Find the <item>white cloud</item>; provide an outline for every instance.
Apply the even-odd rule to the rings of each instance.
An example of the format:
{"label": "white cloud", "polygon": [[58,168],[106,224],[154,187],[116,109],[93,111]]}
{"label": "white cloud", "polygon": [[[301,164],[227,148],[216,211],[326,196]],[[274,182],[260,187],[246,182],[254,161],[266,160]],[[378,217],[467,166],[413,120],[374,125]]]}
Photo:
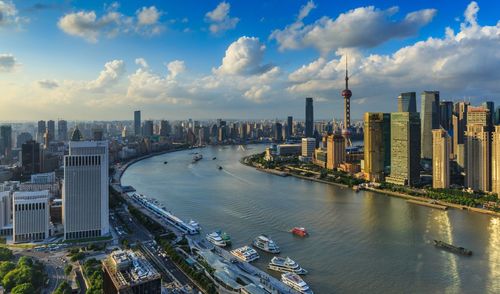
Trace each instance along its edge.
{"label": "white cloud", "polygon": [[244,93],[244,96],[249,100],[258,103],[263,103],[263,96],[271,90],[271,87],[268,85],[263,85],[259,86],[255,85],[248,90]]}
{"label": "white cloud", "polygon": [[229,12],[230,14],[230,4],[226,2],[221,2],[215,9],[206,13],[206,21],[210,23],[209,29],[211,33],[216,34],[222,33],[228,30],[234,29],[239,21],[239,18],[235,17],[230,17]]}
{"label": "white cloud", "polygon": [[263,58],[266,47],[255,37],[249,37],[243,36],[229,46],[225,53],[222,63],[218,68],[213,70],[216,74],[245,75],[260,74],[269,70],[273,67],[269,65],[262,65]]}
{"label": "white cloud", "polygon": [[16,58],[11,54],[0,54],[0,72],[11,72],[16,67],[17,63]]}
{"label": "white cloud", "polygon": [[122,34],[130,33],[134,32],[140,35],[144,35],[148,36],[160,34],[164,29],[159,20],[161,16],[162,12],[158,10],[155,6],[147,7],[143,7],[136,12],[136,17],[127,16],[116,11],[120,5],[111,5],[103,16],[99,18],[95,11],[82,11],[69,13],[60,18],[58,22],[58,27],[67,34],[83,38],[89,42],[94,43],[98,42],[99,38],[103,35],[110,38]]}
{"label": "white cloud", "polygon": [[391,39],[408,37],[416,35],[420,28],[428,24],[436,14],[436,9],[426,9],[408,13],[403,20],[395,20],[393,16],[398,12],[398,7],[392,7],[386,10],[379,10],[372,6],[357,8],[341,14],[335,19],[330,18],[325,16],[317,20],[313,24],[306,25],[302,22],[303,18],[308,15],[311,9],[315,7],[314,3],[310,2],[302,8],[296,21],[282,30],[274,30],[270,36],[270,39],[274,39],[278,42],[280,50],[300,49],[308,47],[315,48],[324,54],[334,51],[339,48],[367,48],[374,47]]}
{"label": "white cloud", "polygon": [[57,81],[53,80],[49,80],[45,79],[47,80],[41,80],[37,81],[38,86],[44,89],[53,89],[59,87],[59,83]]}
{"label": "white cloud", "polygon": [[117,83],[121,77],[125,74],[125,64],[123,60],[113,60],[105,64],[104,69],[100,73],[97,79],[92,81],[88,82],[87,88],[90,90],[105,90],[110,87]]}
{"label": "white cloud", "polygon": [[168,78],[173,79],[174,79],[180,74],[184,72],[185,72],[186,69],[184,61],[179,60],[176,60],[172,61],[167,64],[167,68],[169,72]]}
{"label": "white cloud", "polygon": [[148,64],[145,59],[141,57],[142,58],[137,58],[135,59],[135,63],[141,67],[146,68],[148,67]]}
{"label": "white cloud", "polygon": [[0,30],[2,27],[13,26],[19,27],[23,24],[29,21],[29,19],[25,17],[19,16],[19,15],[18,11],[15,5],[12,1],[2,1],[0,0]]}
{"label": "white cloud", "polygon": [[302,20],[309,15],[310,12],[317,7],[313,1],[308,1],[306,4],[301,7],[299,14],[297,18],[300,22]]}

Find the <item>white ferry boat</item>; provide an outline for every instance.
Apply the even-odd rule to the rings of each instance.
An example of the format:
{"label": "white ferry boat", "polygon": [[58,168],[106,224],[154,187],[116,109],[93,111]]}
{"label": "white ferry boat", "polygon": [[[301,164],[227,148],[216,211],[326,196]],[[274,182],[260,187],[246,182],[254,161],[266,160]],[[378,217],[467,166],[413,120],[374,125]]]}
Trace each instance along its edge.
{"label": "white ferry boat", "polygon": [[313,294],[313,292],[309,287],[302,279],[300,276],[294,273],[285,273],[281,275],[281,281],[285,284],[289,286],[293,289],[301,293],[306,294]]}
{"label": "white ferry boat", "polygon": [[284,272],[289,272],[301,275],[303,275],[307,274],[307,271],[301,267],[300,267],[298,263],[288,257],[285,258],[281,257],[273,257],[268,265],[268,268],[275,271]]}
{"label": "white ferry boat", "polygon": [[216,232],[212,232],[212,233],[206,235],[206,239],[211,243],[215,245],[220,247],[224,247],[227,245],[225,241],[222,238],[219,233]]}
{"label": "white ferry boat", "polygon": [[245,247],[238,248],[231,251],[229,252],[233,255],[239,259],[246,262],[250,262],[260,258],[256,250],[248,246],[243,246]]}
{"label": "white ferry boat", "polygon": [[192,159],[192,163],[195,163],[203,158],[202,154],[197,153],[195,154],[194,154]]}
{"label": "white ferry boat", "polygon": [[254,239],[253,244],[255,247],[264,251],[275,254],[281,253],[279,248],[274,241],[267,236],[265,235],[261,235]]}
{"label": "white ferry boat", "polygon": [[188,223],[189,225],[199,231],[201,230],[201,227],[199,223],[191,219]]}

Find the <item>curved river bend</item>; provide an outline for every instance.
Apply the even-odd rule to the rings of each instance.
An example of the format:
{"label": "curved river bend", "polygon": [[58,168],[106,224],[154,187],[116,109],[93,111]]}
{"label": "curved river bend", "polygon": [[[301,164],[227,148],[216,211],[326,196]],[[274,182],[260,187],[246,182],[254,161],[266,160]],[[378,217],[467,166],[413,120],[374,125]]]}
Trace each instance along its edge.
{"label": "curved river bend", "polygon": [[[417,293],[500,293],[500,219],[480,214],[454,210],[443,211],[410,204],[404,200],[364,191],[357,193],[351,190],[289,177],[285,178],[264,173],[243,165],[239,161],[241,157],[262,151],[265,145],[253,145],[244,150],[235,146],[225,147],[216,146],[195,150],[203,154],[204,159],[195,164],[191,164],[192,150],[170,153],[143,160],[129,167],[122,179],[122,185],[132,185],[139,192],[159,200],[176,215],[186,220],[193,218],[201,224],[204,230],[203,235],[215,229],[222,229],[232,235],[233,247],[249,244],[254,237],[260,234],[269,234],[281,248],[283,256],[289,256],[310,272],[304,278],[316,293]],[[435,248],[431,243],[434,238],[469,248],[475,253],[472,257],[458,256]],[[294,226],[305,226],[312,235],[308,238],[295,237],[287,231]],[[264,270],[271,256],[260,252],[261,259],[253,264]],[[217,165],[223,166],[224,170],[218,170]]]}

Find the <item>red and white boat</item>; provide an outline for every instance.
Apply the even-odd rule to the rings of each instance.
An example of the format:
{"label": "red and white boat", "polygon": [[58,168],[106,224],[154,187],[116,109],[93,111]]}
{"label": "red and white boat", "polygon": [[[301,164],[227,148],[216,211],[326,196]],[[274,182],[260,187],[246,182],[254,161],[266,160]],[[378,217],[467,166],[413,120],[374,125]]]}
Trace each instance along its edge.
{"label": "red and white boat", "polygon": [[295,227],[291,230],[291,234],[292,233],[295,235],[302,237],[308,236],[308,233],[306,229],[302,227]]}

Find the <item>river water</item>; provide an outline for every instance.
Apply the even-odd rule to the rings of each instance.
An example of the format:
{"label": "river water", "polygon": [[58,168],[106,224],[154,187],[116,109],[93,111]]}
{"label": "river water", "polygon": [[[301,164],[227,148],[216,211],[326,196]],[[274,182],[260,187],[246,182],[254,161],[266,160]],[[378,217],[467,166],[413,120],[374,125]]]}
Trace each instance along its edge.
{"label": "river water", "polygon": [[[204,160],[191,164],[192,150],[181,151],[149,158],[132,165],[124,174],[121,184],[134,186],[138,192],[157,199],[176,215],[186,220],[194,219],[202,225],[205,234],[216,229],[222,229],[230,234],[233,240],[233,248],[249,244],[258,234],[269,234],[281,248],[281,256],[289,256],[310,272],[303,278],[316,293],[500,293],[500,219],[480,214],[456,210],[443,211],[407,203],[403,200],[365,191],[357,193],[351,190],[289,177],[285,178],[261,172],[241,164],[240,158],[263,150],[265,145],[253,145],[244,150],[236,146],[222,147],[218,146],[195,150],[203,154]],[[431,244],[434,238],[471,249],[475,254],[471,257],[460,256],[437,249]],[[294,226],[305,226],[311,235],[307,238],[295,237],[287,231]],[[253,264],[264,270],[272,255],[260,252],[261,258]],[[223,166],[224,170],[218,170],[217,165]]]}

